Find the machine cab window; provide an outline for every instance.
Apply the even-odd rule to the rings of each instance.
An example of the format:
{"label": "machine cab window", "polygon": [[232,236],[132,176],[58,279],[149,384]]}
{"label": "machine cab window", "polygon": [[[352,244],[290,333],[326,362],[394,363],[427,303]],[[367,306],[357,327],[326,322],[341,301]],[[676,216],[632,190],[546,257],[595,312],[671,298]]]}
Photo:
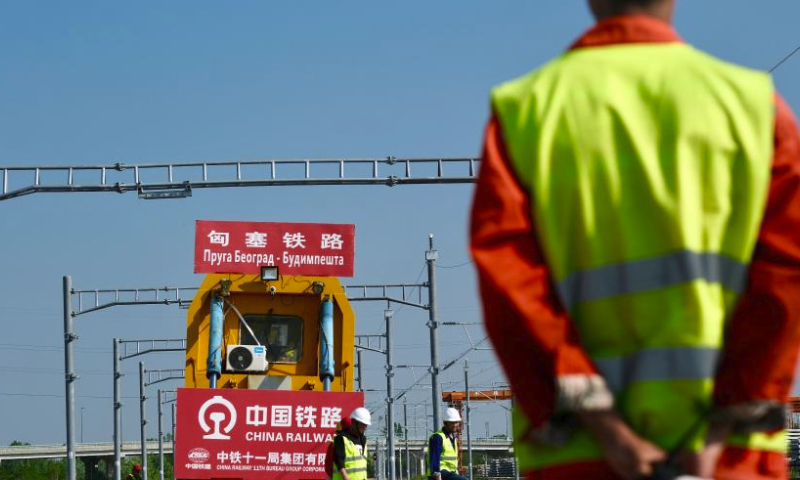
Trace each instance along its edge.
{"label": "machine cab window", "polygon": [[[261,344],[267,347],[267,358],[270,363],[297,363],[302,356],[302,349],[303,323],[301,318],[294,316],[272,315],[243,315],[246,321],[253,331]],[[246,328],[242,325],[240,331],[240,344],[247,345],[256,345],[255,341]]]}

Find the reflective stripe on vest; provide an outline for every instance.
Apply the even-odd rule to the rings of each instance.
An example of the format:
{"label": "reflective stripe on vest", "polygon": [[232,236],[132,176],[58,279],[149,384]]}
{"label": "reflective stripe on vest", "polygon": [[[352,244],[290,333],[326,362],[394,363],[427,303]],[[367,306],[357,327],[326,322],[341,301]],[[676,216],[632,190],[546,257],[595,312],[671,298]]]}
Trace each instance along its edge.
{"label": "reflective stripe on vest", "polygon": [[[439,464],[440,470],[446,470],[454,473],[458,473],[458,442],[454,439],[452,443],[442,430],[433,434],[431,438],[436,435],[440,436],[442,441],[442,450]],[[429,476],[433,473],[430,468],[431,464],[430,452],[429,451],[428,458],[427,476]]]}
{"label": "reflective stripe on vest", "polygon": [[611,390],[617,393],[635,382],[667,380],[709,380],[713,379],[719,354],[719,350],[715,348],[699,347],[675,347],[667,348],[643,349],[625,357],[603,358],[594,358],[593,361],[602,374]]}
{"label": "reflective stripe on vest", "polygon": [[[350,480],[367,480],[367,448],[365,444],[362,453],[358,446],[345,435],[341,435],[344,442],[345,450],[345,468]],[[336,465],[334,464],[333,480],[344,480]]]}
{"label": "reflective stripe on vest", "polygon": [[748,265],[720,254],[683,250],[655,257],[623,263],[619,263],[572,273],[555,286],[567,310],[571,310],[576,304],[624,295],[665,288],[698,280],[703,280],[709,283],[718,283],[731,292],[740,293],[745,285]]}
{"label": "reflective stripe on vest", "polygon": [[[768,75],[724,63],[681,43],[617,45],[576,49],[531,74],[498,87],[491,97],[510,161],[519,182],[530,193],[534,230],[559,296],[577,330],[583,346],[615,393],[616,407],[635,431],[664,448],[672,448],[710,406],[713,383],[725,326],[746,283],[748,268],[765,208],[771,170],[774,129],[774,91]],[[560,448],[519,441],[515,446],[522,470],[603,457],[595,441],[581,430]],[[741,440],[750,448],[770,450],[773,441],[755,435]],[[700,448],[700,434],[688,448]]]}

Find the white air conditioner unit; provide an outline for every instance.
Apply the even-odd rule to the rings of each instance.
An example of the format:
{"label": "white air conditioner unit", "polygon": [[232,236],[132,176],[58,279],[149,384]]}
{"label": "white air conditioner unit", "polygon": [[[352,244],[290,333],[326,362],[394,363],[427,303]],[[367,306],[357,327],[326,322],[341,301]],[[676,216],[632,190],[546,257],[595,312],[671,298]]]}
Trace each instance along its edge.
{"label": "white air conditioner unit", "polygon": [[250,345],[228,345],[226,357],[226,372],[258,372],[263,373],[268,367],[266,346]]}

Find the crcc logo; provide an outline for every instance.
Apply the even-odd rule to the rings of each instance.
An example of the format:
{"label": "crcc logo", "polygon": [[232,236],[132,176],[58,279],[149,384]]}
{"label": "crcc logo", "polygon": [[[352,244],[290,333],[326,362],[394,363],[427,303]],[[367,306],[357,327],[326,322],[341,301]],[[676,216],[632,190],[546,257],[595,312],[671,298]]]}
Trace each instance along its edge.
{"label": "crcc logo", "polygon": [[188,457],[191,462],[196,464],[199,463],[204,463],[208,461],[210,457],[210,452],[203,448],[193,448],[189,453]]}
{"label": "crcc logo", "polygon": [[[208,434],[203,436],[204,439],[221,440],[229,440],[231,436],[227,435],[235,426],[237,419],[237,414],[233,404],[221,396],[214,396],[203,404],[198,413],[198,422],[201,428]],[[207,416],[214,425],[212,434],[210,433],[212,429],[208,424],[206,420],[206,413],[209,408],[215,405],[220,405],[226,408],[228,413],[221,411],[213,411]],[[226,420],[228,418],[227,424],[222,429],[225,433],[220,432],[222,422]]]}

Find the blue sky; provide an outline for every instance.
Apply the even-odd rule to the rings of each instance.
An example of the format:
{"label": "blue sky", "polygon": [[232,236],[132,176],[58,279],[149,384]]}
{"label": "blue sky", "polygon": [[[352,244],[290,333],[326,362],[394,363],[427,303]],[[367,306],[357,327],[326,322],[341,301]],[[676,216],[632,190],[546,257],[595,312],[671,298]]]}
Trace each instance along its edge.
{"label": "blue sky", "polygon": [[[372,2],[240,2],[224,8],[213,2],[62,3],[0,2],[0,165],[63,165],[297,158],[477,155],[487,114],[487,95],[492,85],[526,72],[562,51],[592,21],[582,1],[521,2],[460,0],[389,5]],[[290,188],[198,191],[188,200],[145,202],[130,194],[40,194],[0,203],[0,289],[6,296],[0,307],[0,445],[15,439],[39,443],[64,442],[61,330],[61,276],[71,274],[77,289],[200,284],[201,277],[192,273],[193,230],[196,219],[356,223],[356,277],[345,283],[414,282],[423,266],[428,233],[435,233],[442,266],[455,266],[467,261],[466,232],[472,186]],[[685,39],[719,57],[757,68],[769,68],[800,43],[795,24],[800,5],[788,0],[679,3],[676,25]],[[111,441],[111,338],[179,338],[185,335],[184,311],[166,307],[115,309],[77,319],[78,408],[84,407],[84,441]],[[442,321],[478,321],[479,317],[474,273],[470,266],[440,270]],[[398,363],[424,363],[428,357],[425,312],[399,311]],[[790,104],[800,109],[800,55],[777,70],[776,83]],[[470,355],[477,386],[502,378],[489,351]],[[489,404],[478,406],[475,427],[482,434],[487,420],[492,434],[506,433],[502,408]],[[383,305],[358,305],[358,333],[378,333],[381,328]],[[463,330],[451,329],[442,332],[443,358],[448,359],[469,345]],[[181,368],[181,355],[145,356],[148,368]],[[383,388],[381,358],[374,358],[366,374],[369,388]],[[136,429],[135,399],[126,399],[125,438],[133,440]],[[125,366],[124,394],[135,393],[134,360]],[[445,382],[461,382],[460,366],[442,376]],[[397,374],[398,388],[412,382],[410,371]],[[415,390],[411,401],[421,403],[430,395]],[[484,337],[479,327],[471,327],[472,338]],[[371,406],[380,402],[378,393],[367,396]]]}

